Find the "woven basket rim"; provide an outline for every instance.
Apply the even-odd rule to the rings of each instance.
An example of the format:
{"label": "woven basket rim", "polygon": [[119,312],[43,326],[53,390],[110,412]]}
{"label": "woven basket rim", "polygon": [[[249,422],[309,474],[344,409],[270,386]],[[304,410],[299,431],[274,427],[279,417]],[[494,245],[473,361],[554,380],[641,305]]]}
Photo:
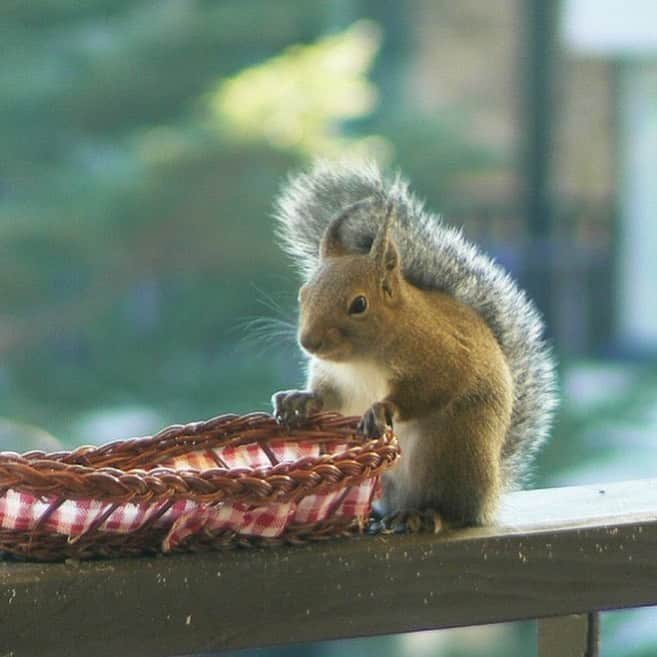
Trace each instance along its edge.
{"label": "woven basket rim", "polygon": [[[343,491],[379,475],[394,464],[401,452],[391,429],[378,438],[367,439],[357,433],[358,417],[344,417],[336,413],[317,414],[295,429],[286,429],[267,413],[252,413],[246,415],[226,414],[203,421],[168,426],[153,436],[114,441],[102,445],[49,453],[33,451],[23,453],[0,452],[0,496],[10,490],[29,494],[48,502],[48,508],[31,529],[0,529],[0,550],[16,558],[44,561],[157,553],[168,530],[153,523],[179,499],[201,503],[240,502],[255,506],[299,500],[309,495]],[[321,521],[289,525],[275,538],[245,535],[230,529],[216,533],[198,532],[184,539],[172,551],[192,551],[240,546],[295,544],[351,534],[360,528],[362,517],[330,516]],[[158,465],[171,458],[199,450],[210,455],[213,448],[228,445],[237,446],[257,443],[272,462],[271,466],[231,468],[219,467],[203,470],[191,468],[175,470]],[[108,506],[90,527],[72,537],[45,529],[43,523],[63,503],[80,499],[98,500]],[[123,503],[143,503],[154,504],[163,502],[157,512],[136,530],[125,533],[104,532],[100,525]],[[330,443],[328,450],[342,445],[341,450],[279,463],[269,446],[276,441]]]}
{"label": "woven basket rim", "polygon": [[[224,414],[204,421],[170,425],[152,436],[113,441],[96,447],[83,446],[73,450],[48,453],[33,450],[23,454],[0,452],[0,495],[12,488],[41,497],[63,497],[70,500],[88,498],[119,503],[185,499],[202,502],[219,502],[227,499],[249,503],[282,502],[343,486],[350,486],[377,475],[392,465],[399,455],[399,446],[392,430],[387,430],[380,438],[366,439],[356,433],[358,418],[331,413],[317,414],[295,429],[286,429],[269,414],[257,412],[244,415]],[[208,470],[167,468],[152,461],[152,468],[133,467],[147,465],[149,458],[165,461],[172,457],[200,450],[229,445],[236,446],[255,443],[263,445],[280,440],[295,442],[309,441],[347,444],[347,448],[340,451],[269,466],[230,468],[220,466]]]}
{"label": "woven basket rim", "polygon": [[[202,440],[210,434],[222,432],[226,438],[222,445],[237,446],[254,442],[262,443],[273,440],[306,441],[324,442],[338,439],[351,441],[359,446],[378,439],[367,439],[357,433],[356,426],[360,418],[356,416],[343,416],[334,412],[326,412],[315,414],[302,425],[292,428],[287,428],[276,420],[272,415],[264,412],[253,412],[246,414],[238,414],[228,413],[215,416],[207,420],[190,422],[185,424],[171,424],[151,436],[142,436],[109,441],[98,445],[94,444],[82,445],[70,450],[61,450],[50,452],[39,450],[31,450],[23,452],[9,451],[0,451],[0,462],[24,459],[32,461],[41,460],[48,460],[72,464],[82,464],[99,456],[108,455],[120,456],[126,453],[133,453],[136,446],[142,451],[152,446],[156,446],[173,441],[178,441],[182,449],[178,453],[193,451],[199,447],[197,441]],[[240,423],[242,430],[230,428],[226,431],[225,424]],[[264,435],[252,434],[253,429],[267,431]],[[229,439],[229,433],[238,434]]]}

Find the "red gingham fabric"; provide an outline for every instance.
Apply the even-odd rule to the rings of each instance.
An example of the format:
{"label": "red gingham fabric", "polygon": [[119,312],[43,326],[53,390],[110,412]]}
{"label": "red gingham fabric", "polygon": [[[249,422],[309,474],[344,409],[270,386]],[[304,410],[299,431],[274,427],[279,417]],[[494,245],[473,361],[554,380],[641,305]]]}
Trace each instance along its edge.
{"label": "red gingham fabric", "polygon": [[[289,524],[321,522],[329,517],[364,518],[378,489],[372,479],[347,489],[325,494],[307,496],[298,502],[276,503],[252,506],[237,502],[204,504],[188,501],[112,505],[96,500],[61,501],[54,497],[40,498],[10,489],[0,497],[0,528],[19,531],[42,530],[67,535],[73,543],[91,529],[114,533],[128,533],[138,530],[148,523],[169,530],[162,544],[163,552],[172,550],[193,534],[200,532],[212,534],[229,531],[246,536],[279,537]],[[272,441],[266,451],[257,444],[197,451],[161,462],[158,466],[181,470],[200,470],[225,466],[231,469],[269,467],[273,464],[298,461],[307,457],[317,458],[321,452],[318,444]],[[331,445],[331,451],[345,449],[344,445]]]}

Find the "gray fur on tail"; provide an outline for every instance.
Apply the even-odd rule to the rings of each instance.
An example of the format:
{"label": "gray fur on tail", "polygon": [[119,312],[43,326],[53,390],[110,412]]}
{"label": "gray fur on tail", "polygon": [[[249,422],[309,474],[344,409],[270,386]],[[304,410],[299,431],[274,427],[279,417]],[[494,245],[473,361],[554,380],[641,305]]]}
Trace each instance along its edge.
{"label": "gray fur on tail", "polygon": [[547,437],[556,403],[556,380],[554,363],[550,350],[543,339],[543,322],[535,306],[502,268],[464,238],[459,231],[444,224],[440,218],[424,210],[423,205],[408,190],[408,185],[399,177],[387,182],[375,165],[358,166],[320,162],[308,173],[292,177],[284,187],[276,206],[278,233],[284,248],[292,257],[303,278],[307,279],[317,267],[320,240],[330,220],[347,205],[369,197],[380,211],[363,210],[354,214],[342,227],[341,238],[344,244],[356,252],[367,251],[383,218],[386,202],[392,201],[396,215],[391,234],[400,254],[404,274],[408,281],[422,288],[441,290],[478,311],[495,335],[509,364],[514,384],[514,399],[511,425],[503,451],[503,474],[507,488],[517,487],[526,480],[534,455]]}

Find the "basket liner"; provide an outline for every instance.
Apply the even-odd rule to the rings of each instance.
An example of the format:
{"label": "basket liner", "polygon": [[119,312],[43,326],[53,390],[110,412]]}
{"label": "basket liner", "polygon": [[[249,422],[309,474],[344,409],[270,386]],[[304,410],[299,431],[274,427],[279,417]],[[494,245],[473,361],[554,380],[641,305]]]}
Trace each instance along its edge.
{"label": "basket liner", "polygon": [[87,556],[103,552],[103,543],[116,545],[119,553],[122,537],[131,554],[140,548],[129,537],[144,536],[144,550],[198,549],[201,544],[235,542],[241,539],[279,540],[287,534],[312,536],[314,531],[323,538],[330,534],[331,525],[337,534],[347,526],[361,524],[368,515],[378,487],[378,474],[393,463],[400,452],[391,433],[371,442],[355,436],[355,419],[326,413],[315,417],[307,427],[287,433],[266,414],[245,416],[222,416],[205,422],[169,427],[152,438],[136,439],[48,455],[38,452],[0,454],[0,548],[15,554],[43,558],[75,555]]}

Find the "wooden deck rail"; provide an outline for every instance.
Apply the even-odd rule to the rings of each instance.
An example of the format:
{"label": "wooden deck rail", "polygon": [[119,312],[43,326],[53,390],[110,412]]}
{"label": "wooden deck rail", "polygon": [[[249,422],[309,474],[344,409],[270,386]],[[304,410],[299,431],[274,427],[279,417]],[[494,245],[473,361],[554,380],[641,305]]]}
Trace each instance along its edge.
{"label": "wooden deck rail", "polygon": [[596,611],[657,604],[657,479],[603,485],[519,492],[506,496],[497,526],[464,530],[441,537],[430,535],[365,537],[300,547],[64,564],[0,563],[0,655],[15,657],[123,656],[163,657],[293,642],[375,635],[534,618],[559,617],[539,622],[539,654],[543,657],[595,656]]}

